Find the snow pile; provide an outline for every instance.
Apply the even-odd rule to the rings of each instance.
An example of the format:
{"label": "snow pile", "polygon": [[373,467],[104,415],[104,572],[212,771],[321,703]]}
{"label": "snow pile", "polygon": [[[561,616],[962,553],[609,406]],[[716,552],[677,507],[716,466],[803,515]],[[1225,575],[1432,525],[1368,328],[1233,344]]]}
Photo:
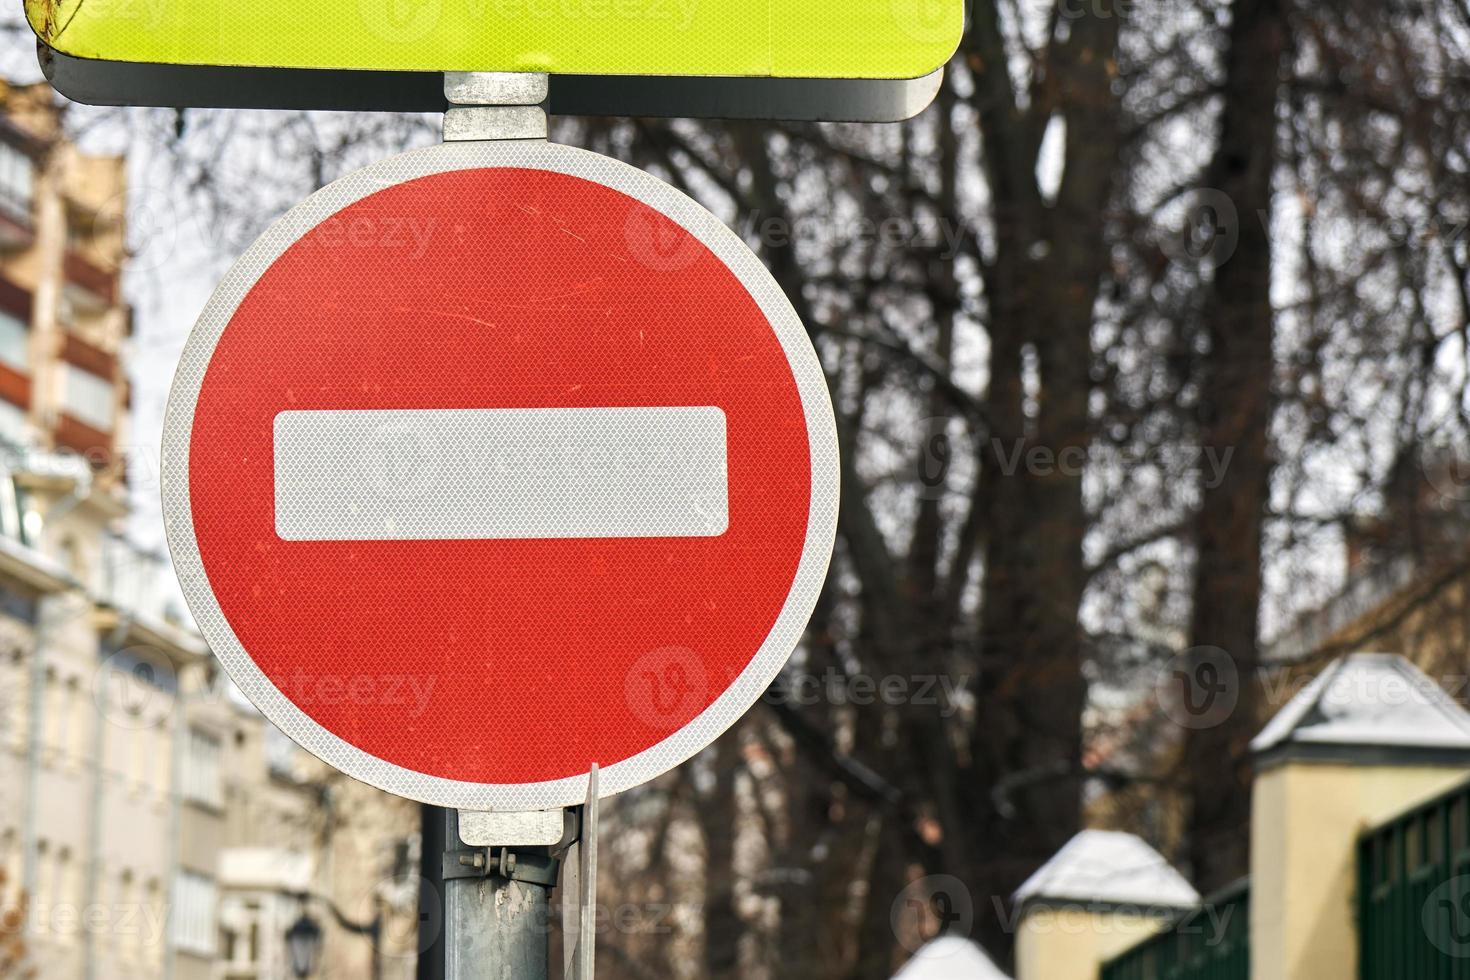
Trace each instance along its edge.
{"label": "snow pile", "polygon": [[976,944],[968,940],[954,937],[941,937],[923,946],[907,964],[895,975],[894,980],[1011,980],[985,954]]}
{"label": "snow pile", "polygon": [[1335,661],[1290,700],[1250,744],[1256,753],[1290,742],[1339,745],[1452,749],[1470,749],[1470,715],[1430,678],[1402,656],[1377,653],[1358,653]]}
{"label": "snow pile", "polygon": [[1074,837],[1015,892],[1014,899],[1017,903],[1038,899],[1087,903],[1182,908],[1194,907],[1200,900],[1198,893],[1154,848],[1133,834],[1086,829]]}

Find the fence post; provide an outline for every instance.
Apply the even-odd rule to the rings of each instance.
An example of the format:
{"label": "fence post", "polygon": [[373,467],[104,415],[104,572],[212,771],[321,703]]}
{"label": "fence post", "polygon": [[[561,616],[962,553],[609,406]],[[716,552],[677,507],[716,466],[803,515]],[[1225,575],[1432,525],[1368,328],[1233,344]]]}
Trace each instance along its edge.
{"label": "fence post", "polygon": [[1462,782],[1470,762],[1470,714],[1405,658],[1383,654],[1356,654],[1336,661],[1291,699],[1251,744],[1255,767],[1251,835],[1251,980],[1341,980],[1358,977],[1359,941],[1356,919],[1358,839],[1365,830]]}
{"label": "fence post", "polygon": [[1013,899],[1018,915],[1016,946],[1017,980],[1098,980],[1102,963],[1149,937],[1174,916],[1198,904],[1199,895],[1157,851],[1135,835],[1089,829],[1078,834],[1018,889]]}

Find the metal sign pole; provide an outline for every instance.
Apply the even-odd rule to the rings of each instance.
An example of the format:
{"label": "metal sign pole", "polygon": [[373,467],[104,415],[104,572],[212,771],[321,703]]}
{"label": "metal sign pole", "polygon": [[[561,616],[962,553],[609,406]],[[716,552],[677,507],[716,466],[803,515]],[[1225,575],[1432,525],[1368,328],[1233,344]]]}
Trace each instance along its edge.
{"label": "metal sign pole", "polygon": [[[446,850],[444,856],[445,980],[549,980],[550,889],[555,885],[560,861],[544,847],[562,837],[561,814],[466,814],[464,835],[459,812],[449,808],[446,813]],[[449,104],[444,116],[443,135],[446,141],[546,138],[547,75],[452,72],[445,74],[444,95]],[[545,839],[546,826],[536,817],[555,816],[550,842]],[[466,844],[485,845],[484,850],[463,850]]]}
{"label": "metal sign pole", "polygon": [[587,801],[582,807],[559,811],[493,813],[445,810],[445,838],[452,846],[443,852],[445,980],[549,980],[550,893],[562,872],[565,980],[593,980],[596,931],[596,871],[598,807],[598,766],[589,771]]}
{"label": "metal sign pole", "polygon": [[[502,848],[473,853],[463,850],[446,851],[446,864],[452,855],[456,865],[445,870],[445,980],[549,980],[549,897],[555,873],[553,864],[550,881],[542,882],[502,876],[499,872],[516,869],[512,862],[520,863],[525,857]],[[458,811],[446,810],[446,841],[460,842]],[[484,872],[476,876],[451,877],[462,867]],[[476,858],[504,866],[480,869],[472,867]]]}

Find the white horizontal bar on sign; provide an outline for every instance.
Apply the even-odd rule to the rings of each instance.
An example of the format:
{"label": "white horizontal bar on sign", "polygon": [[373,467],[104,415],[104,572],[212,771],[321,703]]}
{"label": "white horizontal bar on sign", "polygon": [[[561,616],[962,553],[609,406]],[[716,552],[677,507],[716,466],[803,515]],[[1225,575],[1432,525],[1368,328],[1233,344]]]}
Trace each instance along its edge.
{"label": "white horizontal bar on sign", "polygon": [[282,411],[274,419],[275,524],[279,537],[290,541],[705,537],[722,535],[728,526],[726,419],[721,408],[701,407],[652,407]]}

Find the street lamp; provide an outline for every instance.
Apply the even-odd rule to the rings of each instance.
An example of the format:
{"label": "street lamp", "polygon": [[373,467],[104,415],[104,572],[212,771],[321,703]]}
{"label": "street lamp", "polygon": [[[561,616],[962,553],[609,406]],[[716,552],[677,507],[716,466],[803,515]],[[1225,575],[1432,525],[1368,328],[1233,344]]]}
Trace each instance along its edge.
{"label": "street lamp", "polygon": [[300,980],[304,980],[315,972],[320,960],[323,942],[323,929],[310,915],[303,911],[299,918],[288,929],[285,937],[293,974]]}
{"label": "street lamp", "polygon": [[359,922],[348,919],[330,899],[324,896],[308,892],[282,891],[283,895],[297,900],[303,907],[301,915],[287,930],[285,937],[292,969],[296,977],[303,980],[313,974],[319,965],[325,935],[320,924],[305,910],[308,903],[314,901],[325,905],[338,925],[347,932],[367,938],[371,945],[371,980],[380,980],[382,972],[380,949],[383,925],[383,915],[380,907],[371,922]]}

